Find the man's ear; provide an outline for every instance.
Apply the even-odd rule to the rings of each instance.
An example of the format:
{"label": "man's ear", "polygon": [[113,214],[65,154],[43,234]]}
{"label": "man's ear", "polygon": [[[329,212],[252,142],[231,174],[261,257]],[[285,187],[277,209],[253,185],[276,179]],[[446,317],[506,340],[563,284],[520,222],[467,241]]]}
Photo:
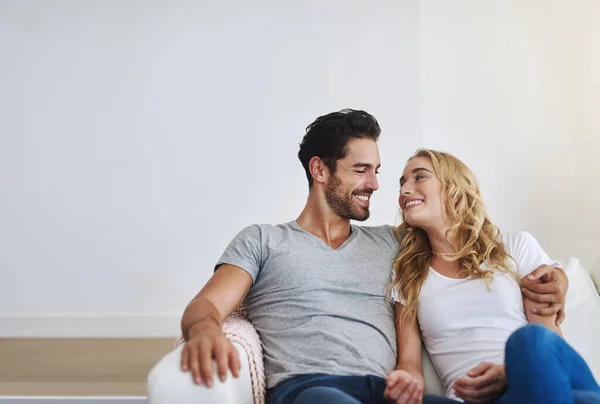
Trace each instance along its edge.
{"label": "man's ear", "polygon": [[318,157],[314,155],[309,162],[309,170],[312,176],[314,182],[320,183],[324,183],[328,180],[329,174],[329,170],[325,163]]}

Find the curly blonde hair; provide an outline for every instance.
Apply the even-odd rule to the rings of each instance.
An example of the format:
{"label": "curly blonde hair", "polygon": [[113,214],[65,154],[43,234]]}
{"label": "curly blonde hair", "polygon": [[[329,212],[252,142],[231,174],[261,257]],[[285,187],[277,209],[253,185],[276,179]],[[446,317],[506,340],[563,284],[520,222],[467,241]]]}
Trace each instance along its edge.
{"label": "curly blonde hair", "polygon": [[[442,184],[442,193],[451,226],[446,233],[447,240],[453,244],[456,253],[442,256],[446,261],[458,260],[462,275],[483,279],[489,290],[494,274],[491,269],[483,269],[481,265],[485,262],[488,267],[510,274],[518,281],[518,276],[508,263],[509,254],[499,238],[500,231],[490,220],[485,210],[476,177],[462,161],[450,154],[428,149],[419,149],[407,162],[417,157],[426,157],[431,161],[435,174]],[[406,324],[411,324],[416,321],[418,297],[429,270],[433,252],[426,232],[420,228],[412,227],[406,222],[402,211],[403,222],[395,229],[396,235],[400,242],[401,250],[394,263],[395,277],[388,290],[390,293],[396,287],[398,293],[405,301],[400,321]]]}

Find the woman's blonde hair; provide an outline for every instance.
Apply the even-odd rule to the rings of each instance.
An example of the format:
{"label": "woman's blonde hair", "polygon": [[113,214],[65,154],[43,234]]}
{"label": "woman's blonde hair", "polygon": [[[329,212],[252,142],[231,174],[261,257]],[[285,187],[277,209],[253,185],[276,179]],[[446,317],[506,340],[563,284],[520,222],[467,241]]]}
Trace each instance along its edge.
{"label": "woman's blonde hair", "polygon": [[[499,237],[499,230],[489,219],[484,207],[476,177],[462,161],[450,154],[428,149],[419,149],[407,162],[417,157],[426,157],[431,161],[435,174],[442,184],[442,194],[451,226],[445,236],[454,246],[456,253],[440,257],[448,261],[458,260],[461,268],[461,274],[484,279],[488,289],[493,281],[493,271],[481,268],[481,264],[485,262],[487,266],[512,275],[518,280],[516,273],[508,264],[509,255]],[[403,222],[395,230],[401,246],[400,252],[394,263],[395,277],[388,291],[397,287],[397,292],[405,301],[400,321],[410,325],[416,320],[418,297],[429,270],[433,252],[426,232],[419,228],[411,227],[406,221],[402,212]]]}

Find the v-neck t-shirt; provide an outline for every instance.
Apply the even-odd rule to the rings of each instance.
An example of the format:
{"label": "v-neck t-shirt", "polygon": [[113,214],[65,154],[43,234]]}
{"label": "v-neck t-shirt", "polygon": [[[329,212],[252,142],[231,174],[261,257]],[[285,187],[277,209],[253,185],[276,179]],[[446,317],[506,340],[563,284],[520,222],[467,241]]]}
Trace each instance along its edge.
{"label": "v-neck t-shirt", "polygon": [[248,272],[252,278],[253,284],[243,303],[263,343],[265,370],[268,388],[292,376],[317,373],[340,375],[374,375],[385,377],[396,366],[396,335],[394,325],[393,299],[385,294],[391,280],[392,264],[400,248],[391,226],[372,227],[351,225],[351,235],[335,249],[316,236],[302,229],[295,221],[277,225],[254,225],[246,227],[232,240],[217,263],[234,265]]}

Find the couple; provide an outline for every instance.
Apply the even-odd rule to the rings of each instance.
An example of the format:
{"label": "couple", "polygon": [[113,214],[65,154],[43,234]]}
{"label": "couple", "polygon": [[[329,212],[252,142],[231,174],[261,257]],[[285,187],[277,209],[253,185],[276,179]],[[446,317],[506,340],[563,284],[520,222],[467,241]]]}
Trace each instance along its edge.
{"label": "couple", "polygon": [[[296,220],[280,225],[255,225],[245,228],[231,242],[219,260],[213,276],[186,308],[181,322],[185,343],[181,351],[181,368],[168,371],[188,372],[200,389],[213,386],[212,364],[215,360],[219,379],[224,380],[229,370],[236,377],[240,367],[237,351],[221,331],[221,322],[243,302],[263,344],[268,403],[453,403],[457,399],[475,403],[565,403],[600,395],[600,390],[582,359],[559,337],[567,282],[565,274],[553,264],[532,237],[525,233],[500,236],[485,214],[474,176],[461,162],[447,154],[423,150],[410,159],[400,180],[400,205],[404,221],[397,229],[390,226],[364,227],[351,224],[350,220],[365,221],[369,216],[369,200],[378,187],[377,174],[380,164],[377,141],[381,131],[375,118],[363,111],[343,110],[320,117],[307,127],[298,155],[308,178],[309,194],[305,208]],[[425,395],[421,361],[421,337],[445,385],[447,397]]]}

